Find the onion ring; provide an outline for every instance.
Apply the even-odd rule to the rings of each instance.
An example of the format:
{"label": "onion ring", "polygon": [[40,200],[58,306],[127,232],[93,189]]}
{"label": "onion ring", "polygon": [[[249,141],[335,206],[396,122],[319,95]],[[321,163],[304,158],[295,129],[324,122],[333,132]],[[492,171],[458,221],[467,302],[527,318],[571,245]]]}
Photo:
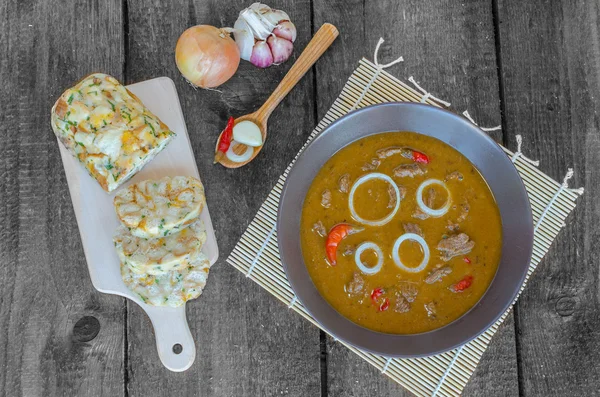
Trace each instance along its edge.
{"label": "onion ring", "polygon": [[[439,217],[445,215],[448,211],[450,209],[452,200],[451,198],[451,194],[445,183],[443,181],[435,179],[428,179],[421,184],[418,189],[416,193],[416,198],[418,207],[425,213],[433,217]],[[431,185],[437,185],[441,186],[447,191],[448,197],[445,204],[442,208],[436,209],[429,208],[423,201],[423,193],[424,189]]]}
{"label": "onion ring", "polygon": [[[416,234],[412,233],[405,233],[398,238],[394,243],[392,256],[395,264],[402,270],[412,273],[417,273],[423,271],[427,265],[429,261],[430,257],[430,251],[428,246],[425,240],[420,236]],[[406,240],[411,240],[417,242],[422,247],[424,254],[423,259],[418,267],[410,268],[406,266],[401,262],[399,254],[399,250],[401,243]]]}
{"label": "onion ring", "polygon": [[[371,226],[382,226],[391,221],[396,214],[400,206],[400,192],[395,182],[387,175],[380,173],[369,173],[356,180],[351,189],[348,198],[348,203],[351,214],[355,220],[363,224]],[[359,216],[355,210],[353,202],[356,189],[365,182],[372,179],[379,179],[383,180],[392,186],[396,193],[397,200],[394,208],[387,216],[378,220],[372,221],[367,220]]]}
{"label": "onion ring", "polygon": [[236,144],[243,145],[238,142],[234,140],[232,140],[230,145],[226,153],[226,157],[231,161],[236,163],[240,163],[244,162],[248,160],[252,157],[254,150],[254,148],[246,145],[247,147],[246,151],[242,154],[240,155],[236,154],[233,150],[233,146]]}
{"label": "onion ring", "polygon": [[[384,260],[383,253],[378,245],[372,242],[362,242],[357,248],[354,256],[355,262],[358,267],[362,272],[366,274],[371,275],[378,273],[381,269],[383,265]],[[368,249],[372,249],[377,254],[378,258],[377,264],[373,267],[368,267],[361,261],[360,257],[363,252]]]}

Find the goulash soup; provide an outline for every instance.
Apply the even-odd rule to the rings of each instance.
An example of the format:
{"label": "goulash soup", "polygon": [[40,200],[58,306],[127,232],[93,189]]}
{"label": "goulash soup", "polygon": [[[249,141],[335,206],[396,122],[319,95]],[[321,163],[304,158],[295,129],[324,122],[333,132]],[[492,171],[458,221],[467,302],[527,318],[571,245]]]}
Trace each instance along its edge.
{"label": "goulash soup", "polygon": [[353,142],[336,153],[322,168],[313,181],[304,201],[301,223],[301,243],[304,260],[313,281],[320,293],[338,312],[359,325],[377,331],[394,334],[415,334],[437,329],[457,319],[475,305],[485,292],[495,275],[501,254],[502,236],[500,215],[492,193],[477,169],[459,152],[437,139],[410,132],[391,132],[369,136]]}

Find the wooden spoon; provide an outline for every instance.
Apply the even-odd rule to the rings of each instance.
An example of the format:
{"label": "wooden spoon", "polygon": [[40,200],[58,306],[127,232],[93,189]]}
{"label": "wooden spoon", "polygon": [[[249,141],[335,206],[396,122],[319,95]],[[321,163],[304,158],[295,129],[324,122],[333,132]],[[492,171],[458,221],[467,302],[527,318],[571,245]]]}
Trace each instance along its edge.
{"label": "wooden spoon", "polygon": [[[337,28],[331,24],[325,23],[317,32],[277,87],[263,105],[256,111],[250,114],[239,117],[234,121],[234,125],[242,121],[250,121],[256,124],[261,131],[264,146],[267,136],[267,121],[272,112],[283,99],[294,87],[305,74],[330,46],[339,34]],[[255,147],[252,156],[246,162],[233,162],[223,155],[219,162],[224,166],[228,168],[238,168],[252,161],[258,154],[262,150],[262,146]],[[237,154],[242,154],[247,149],[246,145],[241,144],[237,144],[231,149]],[[220,134],[215,151],[221,138]]]}

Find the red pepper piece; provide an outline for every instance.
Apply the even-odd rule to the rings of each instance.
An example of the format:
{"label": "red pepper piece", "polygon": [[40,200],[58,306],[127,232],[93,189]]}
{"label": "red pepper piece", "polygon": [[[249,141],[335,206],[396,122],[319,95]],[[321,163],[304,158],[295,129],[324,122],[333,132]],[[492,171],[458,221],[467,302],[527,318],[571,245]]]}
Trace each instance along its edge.
{"label": "red pepper piece", "polygon": [[378,311],[382,312],[383,311],[387,310],[389,308],[390,302],[388,298],[386,297],[382,303],[379,307]]}
{"label": "red pepper piece", "polygon": [[379,287],[373,290],[371,294],[371,299],[373,303],[373,304],[377,304],[377,300],[384,294],[384,292],[383,288]]}
{"label": "red pepper piece", "polygon": [[412,160],[418,163],[422,163],[427,164],[429,163],[429,159],[428,156],[423,153],[416,151],[413,150],[412,156]]}
{"label": "red pepper piece", "polygon": [[334,226],[330,231],[327,237],[326,242],[326,250],[327,258],[331,265],[336,265],[337,261],[337,249],[340,242],[347,236],[364,230],[364,228],[359,227],[355,227],[349,224],[342,223]]}
{"label": "red pepper piece", "polygon": [[467,262],[465,263],[470,264],[472,263],[470,259],[466,256],[463,258],[464,262]]}
{"label": "red pepper piece", "polygon": [[453,285],[450,287],[451,291],[456,292],[461,292],[468,288],[472,285],[473,278],[471,275],[467,275],[461,280],[457,283]]}
{"label": "red pepper piece", "polygon": [[229,148],[233,137],[233,133],[234,119],[233,117],[229,117],[227,124],[220,136],[217,147],[217,151],[215,154],[215,163],[220,161]]}

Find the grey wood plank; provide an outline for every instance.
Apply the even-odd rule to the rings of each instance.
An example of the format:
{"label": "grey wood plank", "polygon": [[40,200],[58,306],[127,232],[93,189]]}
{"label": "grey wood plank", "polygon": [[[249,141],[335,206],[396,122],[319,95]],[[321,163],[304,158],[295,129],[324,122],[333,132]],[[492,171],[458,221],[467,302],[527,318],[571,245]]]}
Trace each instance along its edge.
{"label": "grey wood plank", "polygon": [[0,77],[2,84],[0,91],[0,216],[0,355],[0,394],[8,396],[66,395],[115,396],[123,394],[123,299],[96,292],[90,281],[56,140],[50,126],[50,108],[63,90],[90,72],[102,70],[121,78],[123,60],[121,6],[120,1],[104,1],[93,4],[64,2],[5,1],[0,3]]}
{"label": "grey wood plank", "polygon": [[600,395],[600,353],[598,346],[600,340],[599,277],[598,261],[600,250],[597,242],[600,229],[598,199],[600,180],[598,165],[600,161],[600,120],[598,113],[600,106],[600,6],[596,0],[575,2],[563,1],[537,3],[525,2],[499,1],[501,56],[507,126],[512,145],[516,145],[512,134],[523,134],[527,156],[541,159],[540,169],[561,181],[568,167],[575,166],[575,176],[571,182],[572,186],[585,186],[586,191],[577,208],[537,271],[517,305],[518,346],[520,359],[522,396]]}
{"label": "grey wood plank", "polygon": [[[188,303],[188,320],[197,345],[197,357],[194,365],[184,373],[170,373],[162,367],[157,354],[149,321],[136,305],[129,303],[128,328],[128,390],[131,395],[160,396],[174,389],[184,395],[221,396],[289,395],[312,396],[320,393],[319,349],[319,331],[226,263],[225,259],[284,170],[300,148],[315,124],[313,98],[312,73],[308,74],[275,111],[269,123],[270,135],[260,156],[249,165],[237,170],[228,170],[212,164],[215,142],[229,115],[238,116],[254,111],[267,97],[294,61],[261,71],[243,60],[236,75],[216,91],[196,90],[189,86],[179,74],[174,61],[174,47],[178,37],[186,27],[201,24],[232,26],[239,12],[249,2],[192,1],[188,2],[128,1],[130,55],[127,60],[127,83],[165,75],[171,77],[176,83],[200,173],[206,188],[208,204],[217,234],[221,257],[211,271],[207,287],[199,299]],[[310,5],[308,1],[287,2],[277,1],[268,4],[287,11],[299,29],[293,57],[298,56],[310,38]]]}
{"label": "grey wood plank", "polygon": [[[467,109],[480,125],[489,127],[500,124],[499,94],[495,52],[494,29],[491,4],[483,2],[413,1],[400,2],[382,1],[365,3],[361,1],[316,1],[314,5],[315,27],[324,22],[333,22],[340,29],[340,38],[333,49],[316,67],[318,117],[322,117],[341,90],[343,85],[361,57],[373,58],[373,52],[380,35],[386,40],[379,53],[379,61],[384,64],[402,55],[406,61],[387,70],[406,82],[410,75],[434,95],[452,103],[452,109],[457,112]],[[410,395],[406,391],[383,376],[348,350],[341,347],[331,347],[332,340],[328,338],[328,389],[331,396],[360,396],[382,391],[399,395]],[[517,371],[514,332],[510,320],[483,358],[477,381],[465,389],[465,395],[480,396],[496,395],[501,396],[518,394]],[[490,134],[498,141],[502,141],[502,132],[496,131]],[[495,385],[494,389],[480,387],[485,385]],[[501,383],[496,376],[503,373]]]}

